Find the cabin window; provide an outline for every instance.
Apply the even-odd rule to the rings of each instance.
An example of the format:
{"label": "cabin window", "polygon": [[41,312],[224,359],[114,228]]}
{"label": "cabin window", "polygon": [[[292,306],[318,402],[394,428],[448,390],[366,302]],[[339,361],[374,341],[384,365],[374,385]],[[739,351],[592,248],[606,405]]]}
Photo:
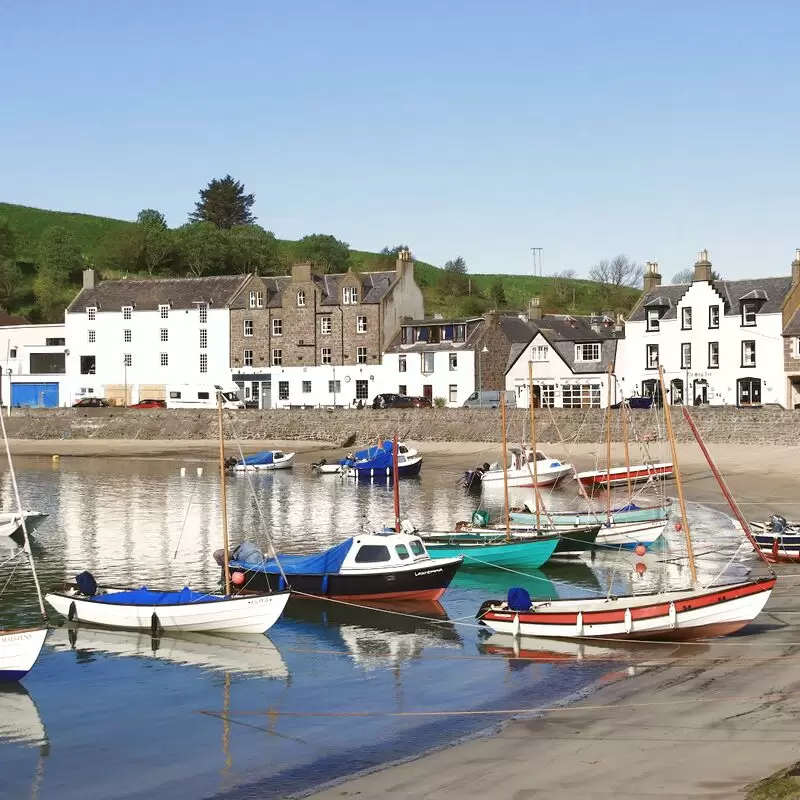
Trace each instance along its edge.
{"label": "cabin window", "polygon": [[420,556],[425,555],[425,548],[420,540],[411,540],[409,544],[410,548],[412,552],[415,556]]}
{"label": "cabin window", "polygon": [[362,545],[355,557],[355,563],[372,563],[385,562],[390,560],[390,553],[388,547],[381,545]]}
{"label": "cabin window", "polygon": [[206,400],[210,399],[210,393],[206,391],[207,392],[198,392],[197,396],[198,400]]}
{"label": "cabin window", "polygon": [[395,547],[398,557],[402,560],[407,560],[410,556],[408,549],[403,544],[399,544]]}

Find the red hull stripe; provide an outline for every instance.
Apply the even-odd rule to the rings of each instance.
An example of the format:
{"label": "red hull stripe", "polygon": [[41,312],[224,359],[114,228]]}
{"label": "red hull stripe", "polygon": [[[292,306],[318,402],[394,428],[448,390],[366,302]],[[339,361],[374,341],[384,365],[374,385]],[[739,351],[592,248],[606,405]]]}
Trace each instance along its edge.
{"label": "red hull stripe", "polygon": [[[624,472],[612,472],[610,476],[610,480],[626,480],[629,474],[631,479],[642,478],[647,478],[652,475],[659,475],[672,474],[673,469],[664,467],[653,470],[652,469],[632,470],[628,473]],[[579,476],[580,482],[585,485],[602,484],[607,482],[609,476],[605,473],[597,475],[585,476]]]}
{"label": "red hull stripe", "polygon": [[437,601],[442,597],[446,590],[445,588],[432,588],[434,589],[412,591],[390,592],[385,592],[370,594],[342,595],[313,595],[298,594],[298,596],[307,596],[311,599],[329,599],[352,602],[369,601],[396,600],[414,600]]}
{"label": "red hull stripe", "polygon": [[[751,583],[734,588],[718,590],[686,600],[678,599],[674,600],[676,612],[680,613],[703,608],[770,590],[774,587],[776,580],[771,579],[760,583]],[[545,609],[535,612],[519,612],[519,620],[521,624],[557,625],[576,625],[578,612],[551,612]],[[625,620],[625,608],[612,611],[595,611],[583,612],[583,625],[589,625],[621,623]],[[653,605],[629,608],[632,621],[668,616],[670,602],[660,602]],[[516,612],[506,612],[488,611],[481,619],[488,620],[508,621],[514,618]]]}

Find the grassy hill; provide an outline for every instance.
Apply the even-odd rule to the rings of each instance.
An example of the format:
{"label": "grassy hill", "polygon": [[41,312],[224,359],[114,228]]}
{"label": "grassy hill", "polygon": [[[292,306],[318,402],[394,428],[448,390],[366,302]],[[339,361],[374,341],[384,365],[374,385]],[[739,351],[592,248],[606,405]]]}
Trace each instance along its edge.
{"label": "grassy hill", "polygon": [[[508,309],[524,309],[532,296],[540,296],[545,312],[565,312],[582,314],[606,310],[629,310],[639,296],[638,290],[628,289],[617,290],[614,301],[610,302],[603,286],[592,281],[520,275],[469,274],[469,294],[456,296],[441,291],[440,286],[443,270],[423,261],[416,261],[415,274],[425,296],[426,312],[457,316],[482,313],[496,305],[490,298],[491,286],[501,277]],[[0,202],[0,216],[9,222],[17,240],[17,260],[33,265],[36,258],[37,245],[42,233],[49,227],[60,226],[68,230],[79,244],[86,263],[92,263],[102,244],[110,235],[121,234],[135,226],[134,222],[90,215],[46,210]],[[392,260],[367,251],[351,250],[350,263],[355,270],[388,269]],[[279,240],[287,264],[293,260],[294,241]],[[30,304],[30,299],[25,305],[9,310],[29,315],[33,320],[37,319],[36,307]],[[36,268],[29,266],[24,271],[26,281],[32,282]]]}

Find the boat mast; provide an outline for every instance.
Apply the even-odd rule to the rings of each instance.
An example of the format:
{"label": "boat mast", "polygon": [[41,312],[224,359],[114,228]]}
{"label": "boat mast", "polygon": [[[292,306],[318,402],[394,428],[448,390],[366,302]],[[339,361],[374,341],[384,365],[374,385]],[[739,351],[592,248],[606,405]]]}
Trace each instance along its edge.
{"label": "boat mast", "polygon": [[505,392],[501,391],[500,403],[502,435],[503,484],[504,492],[504,505],[505,537],[507,542],[511,541],[510,530],[510,526],[508,488],[508,478],[506,424],[506,415]]}
{"label": "boat mast", "polygon": [[227,494],[224,447],[222,394],[219,390],[217,394],[218,406],[219,462],[221,489],[222,521],[222,532],[224,555],[225,594],[229,596],[231,592],[230,560],[227,511]]}
{"label": "boat mast", "polygon": [[607,373],[607,381],[608,385],[607,390],[606,423],[606,507],[608,522],[611,522],[611,422],[611,401],[612,397],[611,382],[613,364],[609,362]]}
{"label": "boat mast", "polygon": [[395,531],[399,533],[401,529],[400,514],[399,489],[398,443],[398,434],[395,432],[393,439],[392,459],[393,479],[393,492],[395,523]]}
{"label": "boat mast", "polygon": [[663,370],[663,366],[659,365],[659,375],[660,391],[665,414],[665,422],[672,458],[674,474],[678,495],[682,526],[685,536],[687,551],[693,586],[697,583],[697,578],[695,561],[687,517],[677,449],[671,417],[670,406],[667,402],[666,397]]}
{"label": "boat mast", "polygon": [[28,554],[31,569],[34,580],[41,615],[44,621],[48,622],[48,616],[46,611],[33,555],[25,517],[25,513],[21,503],[16,476],[11,454],[9,442],[2,413],[2,409],[0,409],[0,426],[2,430],[11,479],[17,507],[20,517],[21,525],[23,533],[24,549]]}
{"label": "boat mast", "polygon": [[628,499],[627,504],[631,504],[633,495],[632,486],[629,445],[629,433],[628,428],[630,408],[629,404],[623,398],[621,404],[621,417],[625,457],[625,461],[627,478],[627,487]]}
{"label": "boat mast", "polygon": [[530,431],[534,459],[533,464],[534,490],[535,500],[536,528],[540,528],[540,500],[538,482],[537,434],[536,426],[534,394],[533,389],[533,368],[532,361],[528,361],[529,397]]}

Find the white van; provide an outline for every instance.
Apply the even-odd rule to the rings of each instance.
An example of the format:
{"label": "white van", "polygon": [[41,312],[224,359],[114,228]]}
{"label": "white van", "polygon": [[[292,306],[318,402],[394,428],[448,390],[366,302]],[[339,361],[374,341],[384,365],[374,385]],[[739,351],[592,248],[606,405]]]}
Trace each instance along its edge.
{"label": "white van", "polygon": [[[495,409],[499,408],[501,392],[499,391],[484,390],[480,392],[473,392],[464,402],[462,407],[469,408],[480,408]],[[505,393],[505,403],[507,408],[516,408],[516,397],[515,392],[508,389]]]}
{"label": "white van", "polygon": [[243,409],[245,406],[238,393],[238,386],[234,383],[224,385],[208,384],[183,384],[167,385],[166,390],[166,400],[167,408],[185,408],[189,409],[206,408],[218,408],[217,394],[221,394],[223,409]]}

